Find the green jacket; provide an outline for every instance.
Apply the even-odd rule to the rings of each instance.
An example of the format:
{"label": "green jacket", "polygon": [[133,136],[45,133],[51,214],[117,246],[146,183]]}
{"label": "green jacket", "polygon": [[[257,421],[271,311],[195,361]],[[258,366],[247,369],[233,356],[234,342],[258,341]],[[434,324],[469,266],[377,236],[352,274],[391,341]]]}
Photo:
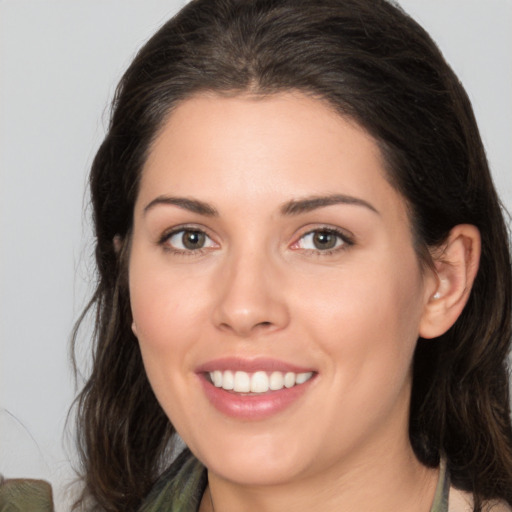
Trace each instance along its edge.
{"label": "green jacket", "polygon": [[0,512],[53,512],[53,507],[52,492],[50,484],[41,480],[19,479],[4,480],[0,476]]}

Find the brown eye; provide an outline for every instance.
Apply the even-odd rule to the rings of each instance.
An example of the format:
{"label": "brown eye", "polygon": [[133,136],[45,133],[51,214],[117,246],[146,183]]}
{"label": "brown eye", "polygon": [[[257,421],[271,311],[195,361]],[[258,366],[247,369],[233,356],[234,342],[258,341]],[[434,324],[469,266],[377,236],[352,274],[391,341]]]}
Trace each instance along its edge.
{"label": "brown eye", "polygon": [[206,239],[205,234],[199,231],[184,231],[182,235],[182,243],[185,248],[191,250],[198,249],[203,247]]}
{"label": "brown eye", "polygon": [[339,240],[339,236],[332,232],[326,231],[318,231],[313,233],[312,242],[316,249],[323,250],[327,250],[335,248]]}
{"label": "brown eye", "polygon": [[319,252],[326,252],[344,248],[353,245],[350,239],[342,233],[333,229],[316,229],[304,234],[295,245],[296,248],[308,251]]}
{"label": "brown eye", "polygon": [[162,243],[179,252],[187,252],[200,250],[204,248],[209,248],[216,247],[216,245],[210,237],[200,230],[194,229],[181,229],[170,234],[163,239]]}

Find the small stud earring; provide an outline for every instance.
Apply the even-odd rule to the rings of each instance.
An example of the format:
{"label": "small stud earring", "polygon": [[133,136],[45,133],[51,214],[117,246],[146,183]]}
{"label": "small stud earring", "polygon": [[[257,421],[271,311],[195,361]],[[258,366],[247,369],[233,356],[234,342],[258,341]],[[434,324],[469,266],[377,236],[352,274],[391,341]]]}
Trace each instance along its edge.
{"label": "small stud earring", "polygon": [[433,295],[432,299],[435,300],[437,300],[441,298],[441,295],[439,291],[438,291]]}

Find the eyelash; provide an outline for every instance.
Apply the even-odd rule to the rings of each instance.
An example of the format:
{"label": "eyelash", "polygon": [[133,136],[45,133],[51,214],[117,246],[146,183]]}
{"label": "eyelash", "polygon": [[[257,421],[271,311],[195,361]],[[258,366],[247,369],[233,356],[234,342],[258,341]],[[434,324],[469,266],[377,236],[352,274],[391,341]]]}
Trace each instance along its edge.
{"label": "eyelash", "polygon": [[179,226],[163,233],[158,241],[158,245],[162,246],[165,251],[180,256],[194,256],[203,254],[213,247],[203,247],[196,249],[181,249],[173,247],[169,242],[172,237],[181,233],[197,233],[205,236],[206,238],[214,243],[211,237],[207,234],[205,230],[199,227],[193,226]]}
{"label": "eyelash", "polygon": [[300,237],[292,246],[297,246],[300,241],[305,239],[307,236],[316,234],[323,233],[336,236],[341,243],[337,246],[330,249],[305,249],[298,247],[295,249],[319,256],[328,256],[348,249],[355,243],[352,237],[345,232],[335,228],[321,226],[310,230],[300,236]]}
{"label": "eyelash", "polygon": [[[310,230],[300,236],[298,240],[291,245],[292,248],[309,254],[313,254],[319,256],[328,256],[346,250],[354,245],[354,240],[347,233],[332,227],[323,227],[321,226]],[[173,237],[181,233],[197,233],[204,236],[209,240],[215,244],[211,237],[201,228],[193,226],[180,226],[168,231],[164,232],[158,241],[158,245],[162,246],[164,250],[173,254],[186,256],[201,255],[214,247],[201,247],[197,249],[182,249],[176,248],[169,244],[169,240]],[[321,233],[336,236],[341,243],[331,249],[306,249],[298,247],[299,242],[304,240],[308,236],[316,234]]]}

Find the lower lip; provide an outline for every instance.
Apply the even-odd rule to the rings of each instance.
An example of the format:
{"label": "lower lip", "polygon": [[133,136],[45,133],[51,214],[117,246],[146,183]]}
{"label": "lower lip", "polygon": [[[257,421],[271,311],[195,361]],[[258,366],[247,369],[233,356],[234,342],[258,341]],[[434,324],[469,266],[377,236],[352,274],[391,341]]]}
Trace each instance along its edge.
{"label": "lower lip", "polygon": [[239,419],[256,421],[265,419],[281,412],[289,407],[299,399],[309,387],[314,377],[302,384],[276,391],[270,391],[266,393],[258,394],[244,394],[236,393],[215,387],[206,377],[203,373],[199,375],[205,394],[214,407],[220,412],[230,417]]}

